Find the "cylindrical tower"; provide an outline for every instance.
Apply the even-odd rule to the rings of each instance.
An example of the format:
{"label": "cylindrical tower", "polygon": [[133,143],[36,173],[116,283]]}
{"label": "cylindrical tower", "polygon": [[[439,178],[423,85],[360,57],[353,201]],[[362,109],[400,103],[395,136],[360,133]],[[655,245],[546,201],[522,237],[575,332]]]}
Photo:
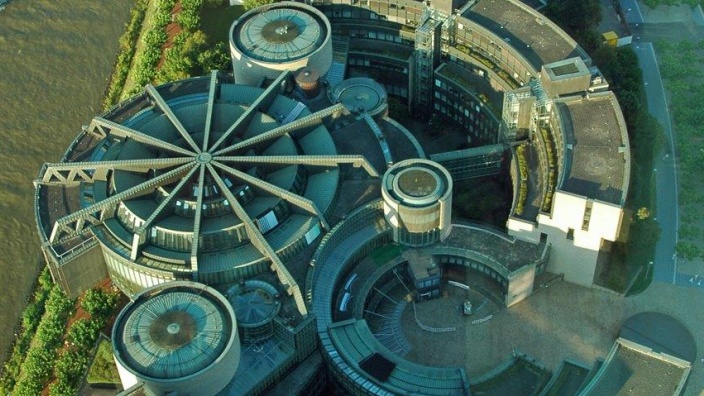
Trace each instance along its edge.
{"label": "cylindrical tower", "polygon": [[235,80],[237,84],[258,85],[264,79],[275,79],[281,71],[287,70],[292,72],[304,67],[313,70],[321,76],[326,74],[332,63],[331,27],[328,19],[319,11],[311,6],[294,2],[280,2],[259,7],[249,11],[234,22],[230,30],[230,46]]}
{"label": "cylindrical tower", "polygon": [[278,300],[279,294],[275,287],[268,283],[257,280],[248,280],[232,287],[227,293],[228,298],[236,312],[238,320],[238,329],[243,343],[250,343],[271,337],[274,333],[273,320],[278,313],[281,307],[280,301]]}
{"label": "cylindrical tower", "polygon": [[388,100],[387,93],[384,87],[373,79],[364,77],[354,77],[342,81],[331,89],[328,93],[329,100],[333,103],[342,103],[351,113],[368,113],[369,115],[378,119],[388,114]]}
{"label": "cylindrical tower", "polygon": [[295,72],[294,76],[297,87],[305,94],[308,99],[313,98],[317,96],[320,90],[320,76],[319,72],[311,68],[305,67]]}
{"label": "cylindrical tower", "polygon": [[426,246],[444,240],[449,234],[451,229],[452,179],[448,171],[439,164],[432,161],[421,159],[408,159],[400,162],[387,170],[382,181],[382,194],[384,201],[384,209],[385,217],[393,229],[393,238],[395,242],[410,246]]}
{"label": "cylindrical tower", "polygon": [[141,381],[151,394],[162,395],[172,392],[182,395],[196,395],[217,394],[231,381],[239,365],[240,347],[234,311],[228,301],[216,290],[199,283],[184,281],[176,281],[146,289],[137,295],[131,303],[126,306],[118,316],[113,329],[112,342],[119,374],[125,389]]}

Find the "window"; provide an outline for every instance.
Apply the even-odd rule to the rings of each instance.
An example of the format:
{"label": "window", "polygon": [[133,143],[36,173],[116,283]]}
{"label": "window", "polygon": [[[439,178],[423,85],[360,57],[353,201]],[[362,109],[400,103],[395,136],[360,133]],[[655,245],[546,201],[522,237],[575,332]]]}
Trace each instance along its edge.
{"label": "window", "polygon": [[591,217],[592,207],[593,203],[589,200],[586,204],[584,215],[583,219],[582,230],[587,231],[588,231],[590,219]]}
{"label": "window", "polygon": [[569,240],[574,240],[574,229],[569,227],[567,233],[566,238]]}

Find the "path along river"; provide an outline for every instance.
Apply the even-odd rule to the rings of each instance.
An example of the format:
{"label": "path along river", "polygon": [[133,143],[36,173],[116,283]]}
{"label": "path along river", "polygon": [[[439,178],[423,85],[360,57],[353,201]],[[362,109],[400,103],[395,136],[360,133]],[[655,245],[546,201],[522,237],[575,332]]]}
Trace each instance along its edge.
{"label": "path along river", "polygon": [[100,112],[100,101],[116,57],[119,38],[128,19],[132,0],[13,0],[0,15],[0,362],[4,362],[6,350],[13,338],[14,329],[42,262],[33,211],[33,181],[42,162],[58,162],[64,151],[83,125]]}

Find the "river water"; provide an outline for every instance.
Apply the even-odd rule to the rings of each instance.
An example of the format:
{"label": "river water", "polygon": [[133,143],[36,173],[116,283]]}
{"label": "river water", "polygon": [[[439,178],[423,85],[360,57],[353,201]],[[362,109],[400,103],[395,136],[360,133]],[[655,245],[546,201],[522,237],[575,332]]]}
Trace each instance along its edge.
{"label": "river water", "polygon": [[132,0],[12,0],[0,14],[0,362],[4,362],[7,346],[12,342],[14,329],[42,262],[33,211],[33,181],[42,162],[57,162],[83,125],[100,112],[100,101],[117,54],[118,40],[128,19]]}

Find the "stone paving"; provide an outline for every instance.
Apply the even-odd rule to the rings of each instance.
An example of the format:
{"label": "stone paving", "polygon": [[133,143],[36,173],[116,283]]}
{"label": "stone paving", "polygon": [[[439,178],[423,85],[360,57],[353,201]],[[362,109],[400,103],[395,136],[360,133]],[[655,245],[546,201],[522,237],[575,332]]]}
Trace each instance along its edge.
{"label": "stone paving", "polygon": [[[418,329],[412,320],[404,317],[404,332],[415,349],[408,358],[438,365],[464,364],[470,379],[482,375],[507,359],[514,349],[533,356],[552,370],[556,370],[564,358],[568,358],[591,366],[597,358],[606,358],[623,324],[632,315],[647,311],[661,312],[672,316],[683,323],[693,335],[699,352],[693,366],[685,395],[701,395],[704,388],[704,365],[701,361],[704,349],[704,292],[696,289],[661,283],[655,283],[639,296],[625,298],[556,280],[546,288],[541,288],[531,297],[509,308],[499,310],[492,308],[486,311],[493,313],[493,318],[483,324],[471,325],[471,321],[485,315],[462,317],[454,309],[459,297],[453,294],[446,299],[436,300],[437,308],[433,314],[427,314],[424,308],[434,309],[427,303],[418,304],[418,317],[432,326],[457,326],[457,332],[432,334]],[[424,345],[424,351],[419,351],[420,345]]]}

